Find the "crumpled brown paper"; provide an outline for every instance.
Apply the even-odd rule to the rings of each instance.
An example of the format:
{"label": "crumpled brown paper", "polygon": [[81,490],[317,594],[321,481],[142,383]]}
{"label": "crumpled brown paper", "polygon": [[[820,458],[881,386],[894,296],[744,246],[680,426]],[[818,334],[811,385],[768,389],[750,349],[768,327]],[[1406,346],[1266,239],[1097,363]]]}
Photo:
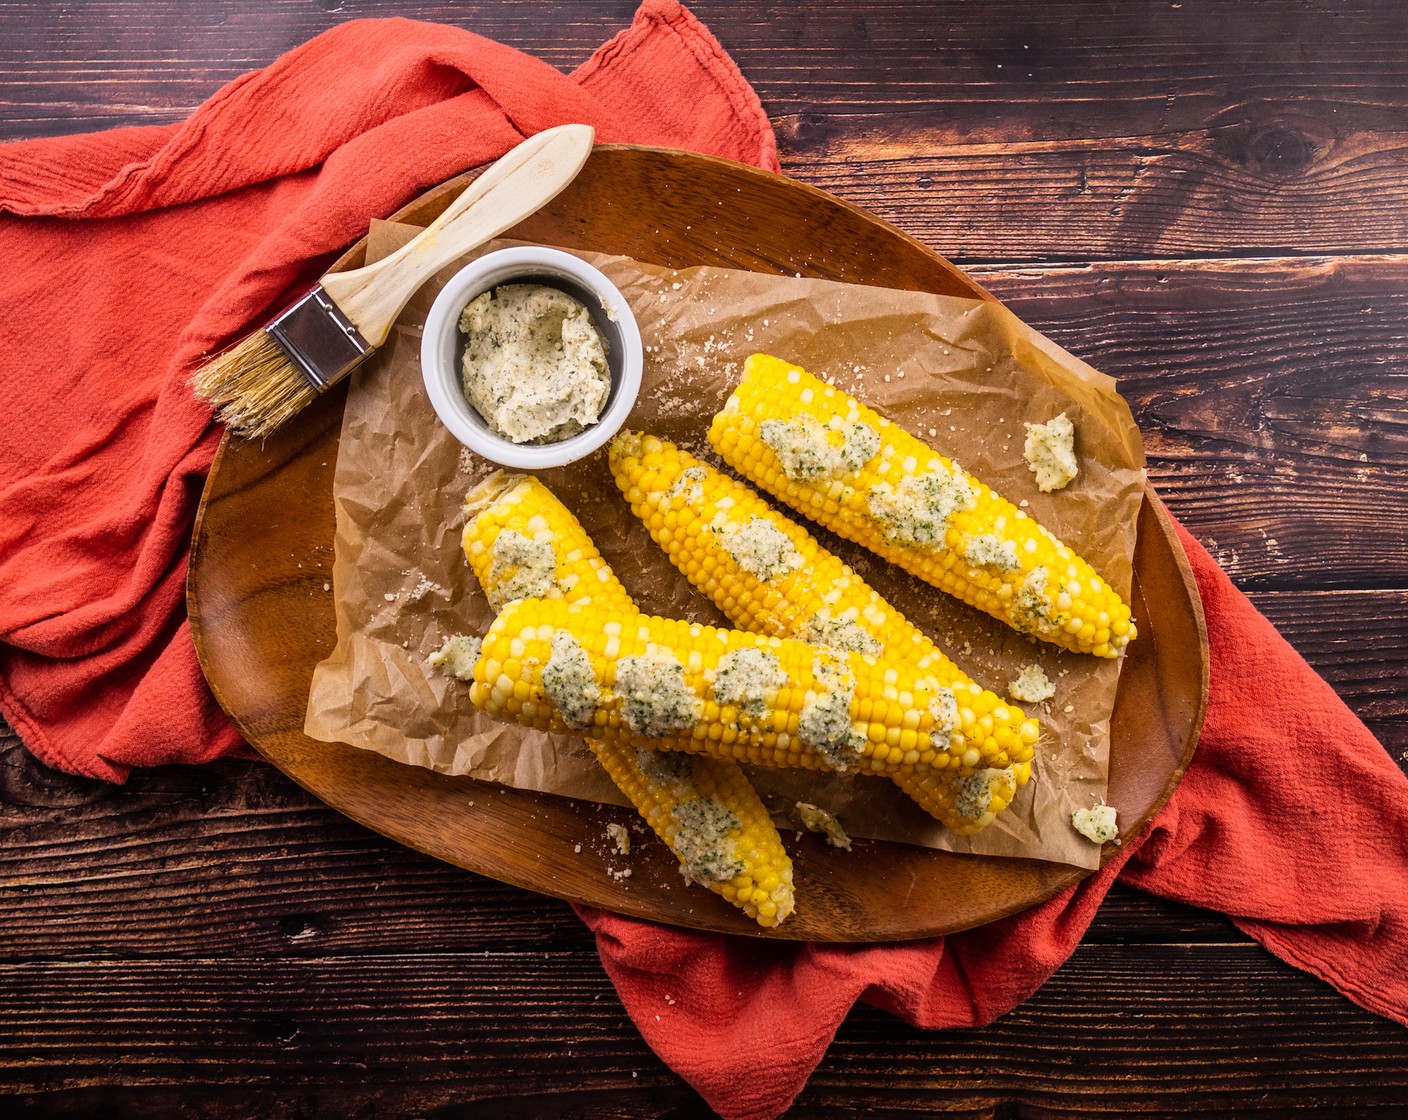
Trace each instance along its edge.
{"label": "crumpled brown paper", "polygon": [[[617,283],[637,315],[646,348],[643,390],[627,425],[670,439],[717,465],[704,434],[751,352],[770,352],[829,379],[954,458],[1085,556],[1127,599],[1144,476],[1140,436],[1112,381],[1060,349],[994,303],[707,267],[675,271],[620,258],[581,253]],[[462,447],[439,424],[424,393],[419,368],[420,328],[432,299],[453,268],[423,289],[406,309],[383,350],[355,376],[345,411],[335,477],[337,646],[314,673],[304,731],[316,739],[347,742],[411,765],[579,798],[626,804],[582,742],[494,722],[471,708],[465,686],[426,663],[448,634],[484,632],[493,616],[460,552],[464,494],[495,468]],[[749,771],[780,825],[796,829],[795,802],[802,799],[832,810],[850,834],[993,856],[1024,856],[1092,868],[1101,849],[1073,832],[1069,814],[1104,797],[1119,662],[1072,654],[1025,637],[851,545],[807,526],[936,640],[975,680],[1003,695],[1024,664],[1039,663],[1057,687],[1054,700],[1022,706],[1042,721],[1043,739],[1032,776],[1010,809],[974,838],[956,837],[933,821],[886,779],[761,769]],[[539,476],[576,514],[642,610],[726,625],[718,611],[677,574],[632,515],[610,477],[604,449],[587,460]],[[1045,422],[1063,410],[1075,424],[1080,474],[1066,489],[1042,495],[1023,457],[1024,422]],[[368,261],[387,255],[417,230],[378,221],[369,238]]]}

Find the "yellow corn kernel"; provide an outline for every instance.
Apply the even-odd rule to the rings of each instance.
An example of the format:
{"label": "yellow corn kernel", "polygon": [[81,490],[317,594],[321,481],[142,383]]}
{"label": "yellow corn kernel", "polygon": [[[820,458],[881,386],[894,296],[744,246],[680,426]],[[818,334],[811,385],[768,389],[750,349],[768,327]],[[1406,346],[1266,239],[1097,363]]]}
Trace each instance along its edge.
{"label": "yellow corn kernel", "polygon": [[[891,773],[928,767],[947,755],[978,755],[957,723],[953,691],[918,677],[910,666],[739,630],[726,630],[675,620],[637,614],[633,633],[623,633],[616,657],[606,656],[604,626],[615,617],[609,608],[527,598],[506,606],[484,639],[480,660],[505,662],[515,640],[524,644],[523,675],[507,689],[475,681],[470,700],[494,717],[558,732],[592,724],[605,737],[765,765]],[[887,678],[897,679],[914,698],[919,717],[913,761],[897,748],[905,714],[892,704],[882,709],[874,702],[888,687]],[[718,710],[729,702],[745,713],[729,725],[738,732],[733,742],[724,742]],[[863,701],[870,700],[877,722],[858,721]]]}
{"label": "yellow corn kernel", "polygon": [[[950,754],[938,760],[941,781],[928,774],[901,772],[891,778],[932,815],[948,824],[956,794],[949,789],[982,767],[1000,769],[1020,762],[1029,766],[1039,735],[1038,725],[1018,708],[976,685],[920,630],[802,528],[776,511],[753,491],[668,442],[637,432],[619,434],[610,446],[609,459],[615,481],[644,525],[681,572],[714,600],[736,626],[778,636],[802,639],[911,663],[922,677],[962,698],[958,714],[961,726],[980,734],[980,748],[972,753],[966,736],[951,741]],[[754,532],[755,537],[773,539],[776,546],[794,549],[798,560],[759,571],[751,556],[735,557],[728,546],[746,526],[762,520],[773,533]],[[883,735],[889,702],[866,697],[857,704],[856,720],[873,726],[872,737]],[[897,693],[899,726],[912,735],[921,721],[911,693]],[[666,518],[696,530],[682,538],[666,533]],[[900,744],[907,766],[915,765],[914,745],[901,735]]]}
{"label": "yellow corn kernel", "polygon": [[514,599],[526,597],[562,598],[569,602],[596,602],[633,610],[633,602],[574,515],[535,477],[494,472],[465,497],[465,527],[462,538],[466,558],[495,611]]}
{"label": "yellow corn kernel", "polygon": [[[595,718],[581,728],[589,747],[612,779],[679,861],[685,877],[719,895],[765,927],[776,926],[794,911],[793,868],[777,830],[752,785],[734,760],[676,755],[603,739]],[[517,594],[547,580],[565,602],[609,607],[617,616],[602,632],[609,643],[636,613],[635,605],[574,515],[536,477],[495,473],[467,496],[464,547],[467,559],[497,610],[517,601]],[[529,643],[521,638],[513,640],[493,659],[480,658],[475,670],[478,686],[518,705],[537,722],[544,704],[533,700],[523,673]],[[495,555],[494,544],[506,530],[540,546],[538,571],[525,575]]]}
{"label": "yellow corn kernel", "polygon": [[589,738],[587,743],[599,761],[657,835],[677,855],[684,877],[715,892],[765,927],[776,926],[794,910],[793,869],[777,831],[756,792],[735,761],[642,748],[623,742]]}
{"label": "yellow corn kernel", "polygon": [[742,381],[710,425],[709,441],[730,466],[804,515],[1019,630],[1074,651],[1116,658],[1136,633],[1127,605],[1090,565],[1029,516],[921,441],[842,391],[777,358],[757,354],[746,359]]}

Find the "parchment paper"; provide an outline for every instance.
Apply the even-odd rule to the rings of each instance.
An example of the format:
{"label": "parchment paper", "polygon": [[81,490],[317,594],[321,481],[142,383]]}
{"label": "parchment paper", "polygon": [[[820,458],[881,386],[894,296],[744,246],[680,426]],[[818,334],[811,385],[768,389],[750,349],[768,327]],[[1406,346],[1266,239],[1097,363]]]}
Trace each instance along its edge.
{"label": "parchment paper", "polygon": [[[624,292],[638,318],[646,348],[643,393],[626,424],[667,438],[719,466],[704,436],[709,422],[737,381],[743,360],[754,351],[773,353],[830,380],[912,431],[1017,503],[1092,563],[1127,599],[1144,474],[1140,436],[1112,380],[1072,357],[994,303],[706,267],[674,271],[621,258],[581,252]],[[420,324],[451,269],[416,295],[378,356],[355,375],[344,416],[334,483],[337,527],[333,577],[338,639],[335,651],[315,670],[304,730],[312,737],[370,749],[406,764],[589,800],[626,803],[581,742],[496,723],[471,708],[466,687],[426,663],[447,635],[485,631],[493,616],[460,550],[463,495],[495,467],[464,449],[441,427],[424,393],[419,366]],[[1030,781],[1007,812],[974,838],[953,837],[883,778],[762,769],[749,771],[781,827],[798,828],[793,806],[802,799],[832,810],[852,836],[888,839],[962,852],[1037,858],[1089,868],[1098,865],[1100,848],[1073,832],[1069,814],[1104,797],[1108,765],[1109,724],[1121,662],[1071,654],[1034,641],[808,523],[808,528],[926,631],[978,682],[1003,695],[1024,664],[1039,663],[1057,687],[1054,700],[1023,706],[1042,722],[1043,738]],[[630,512],[610,477],[604,449],[588,460],[538,475],[577,515],[642,610],[726,626],[717,609],[678,575]],[[1024,422],[1044,422],[1063,411],[1074,421],[1080,474],[1065,490],[1042,495],[1023,457]],[[378,221],[370,231],[368,260],[384,257],[418,231]]]}

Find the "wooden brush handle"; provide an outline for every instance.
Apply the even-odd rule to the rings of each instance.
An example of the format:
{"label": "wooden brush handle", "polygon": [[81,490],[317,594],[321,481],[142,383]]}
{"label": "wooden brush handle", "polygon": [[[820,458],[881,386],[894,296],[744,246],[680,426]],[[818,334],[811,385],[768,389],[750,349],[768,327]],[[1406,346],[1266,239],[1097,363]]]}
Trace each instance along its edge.
{"label": "wooden brush handle", "polygon": [[488,168],[454,200],[436,220],[401,249],[377,262],[352,271],[327,274],[320,284],[371,346],[380,346],[406,302],[434,274],[449,263],[492,239],[540,209],[573,180],[591,152],[595,131],[588,125],[570,124],[546,130],[520,143]]}

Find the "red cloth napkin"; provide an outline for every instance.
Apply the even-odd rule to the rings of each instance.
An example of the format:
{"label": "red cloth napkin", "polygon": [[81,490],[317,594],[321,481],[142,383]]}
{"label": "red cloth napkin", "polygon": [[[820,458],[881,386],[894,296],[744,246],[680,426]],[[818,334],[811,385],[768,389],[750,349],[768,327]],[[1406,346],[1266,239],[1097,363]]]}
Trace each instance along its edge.
{"label": "red cloth napkin", "polygon": [[[239,739],[204,687],[184,616],[185,553],[200,491],[219,434],[185,385],[193,361],[245,333],[314,280],[334,253],[422,189],[504,152],[523,136],[566,120],[595,124],[599,139],[692,148],[775,169],[773,134],[756,97],[714,39],[674,0],[646,0],[633,24],[569,78],[517,52],[458,29],[396,19],[346,23],[221,91],[184,124],[13,144],[0,149],[0,289],[9,312],[0,328],[7,407],[0,410],[0,710],[40,759],[73,772],[121,780],[132,766],[204,761],[239,749]],[[1408,784],[1371,736],[1186,535],[1207,613],[1213,651],[1212,694],[1201,749],[1183,785],[1143,838],[1102,871],[1046,905],[971,933],[905,945],[835,947],[703,936],[586,910],[606,967],[646,1040],[727,1118],[772,1117],[787,1108],[858,998],[926,1027],[983,1025],[1018,1004],[1070,955],[1115,876],[1160,895],[1220,910],[1279,956],[1325,979],[1368,1009],[1408,1023]]]}
{"label": "red cloth napkin", "polygon": [[1209,705],[1197,753],[1181,785],[1144,833],[1101,870],[1040,907],[959,935],[896,945],[742,944],[735,940],[626,920],[600,911],[578,908],[596,934],[602,958],[635,1023],[654,1050],[729,1120],[761,1120],[781,1114],[800,1091],[850,1008],[858,1000],[884,1009],[921,1028],[987,1025],[1032,994],[1071,954],[1115,879],[1161,896],[1226,913],[1236,925],[1288,963],[1318,976],[1367,1009],[1408,1025],[1408,782],[1379,743],[1224,574],[1204,549],[1180,527],[1206,612],[1211,652]]}
{"label": "red cloth napkin", "polygon": [[599,140],[695,149],[776,170],[774,134],[756,96],[709,32],[673,0],[647,0],[632,24],[569,77],[526,55],[457,28],[395,19],[348,22],[224,88],[183,124],[17,143],[0,147],[0,291],[5,407],[0,408],[0,710],[39,759],[77,773],[121,781],[132,766],[205,761],[239,749],[239,738],[211,697],[199,669],[183,608],[187,548],[201,491],[220,433],[186,385],[196,359],[244,335],[317,279],[334,254],[365,234],[369,218],[384,216],[438,182],[497,157],[531,133],[568,121],[593,124]]}

